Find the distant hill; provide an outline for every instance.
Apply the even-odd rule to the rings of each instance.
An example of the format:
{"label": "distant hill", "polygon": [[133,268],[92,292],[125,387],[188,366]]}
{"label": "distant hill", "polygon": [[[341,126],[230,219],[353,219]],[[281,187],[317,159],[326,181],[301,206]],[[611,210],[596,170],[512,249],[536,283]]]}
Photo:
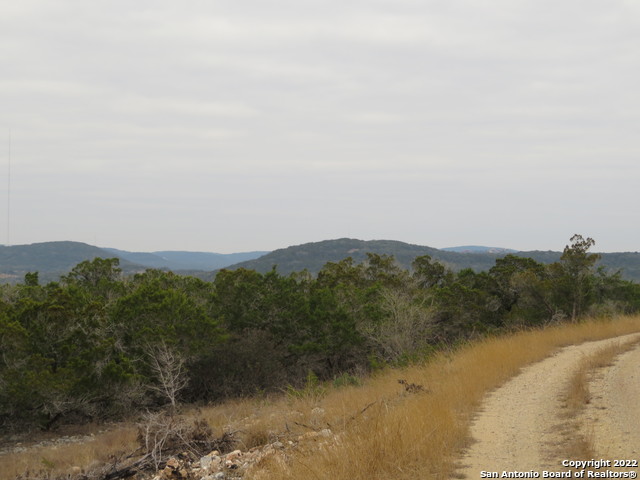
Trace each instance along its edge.
{"label": "distant hill", "polygon": [[[0,282],[7,283],[13,283],[21,281],[26,273],[39,271],[39,279],[44,282],[57,280],[59,276],[67,273],[76,265],[85,260],[91,260],[98,257],[106,258],[114,257],[103,249],[80,242],[66,241],[57,241],[32,244],[28,245],[0,246]],[[130,272],[144,268],[125,260],[120,262],[123,270]]]}
{"label": "distant hill", "polygon": [[229,265],[244,261],[256,259],[270,252],[266,251],[260,251],[225,254],[206,252],[170,251],[158,251],[149,253],[143,252],[131,252],[109,248],[103,249],[112,253],[120,258],[152,268],[167,269],[176,271],[185,270],[193,270],[208,271],[223,268]]}
{"label": "distant hill", "polygon": [[441,250],[453,252],[464,253],[504,253],[506,254],[519,252],[516,250],[505,248],[497,247],[475,246],[460,246],[458,247],[452,247],[442,248]]}
{"label": "distant hill", "polygon": [[[468,267],[476,271],[486,271],[495,265],[495,260],[510,253],[531,258],[539,262],[547,264],[559,261],[562,252],[546,251],[535,251],[521,252],[505,249],[499,253],[487,251],[477,253],[465,251],[460,252],[410,244],[398,241],[384,240],[365,241],[356,239],[343,238],[339,239],[308,243],[276,250],[257,259],[243,262],[226,267],[228,269],[247,268],[264,273],[276,266],[278,273],[285,274],[306,269],[316,275],[326,262],[336,262],[351,256],[357,263],[365,260],[367,252],[379,254],[393,255],[400,266],[408,269],[416,256],[429,255],[456,272]],[[624,253],[604,253],[598,265],[602,266],[609,272],[621,270],[624,278],[640,282],[640,253],[632,252]],[[214,273],[208,279],[214,278]]]}
{"label": "distant hill", "polygon": [[125,274],[141,272],[148,268],[164,269],[193,274],[199,274],[224,267],[237,262],[259,257],[268,252],[251,252],[227,254],[200,252],[168,251],[147,253],[143,252],[130,252],[109,248],[101,248],[80,242],[66,241],[36,243],[28,245],[0,246],[0,283],[16,283],[22,281],[26,273],[38,271],[42,283],[58,280],[60,276],[67,273],[80,262],[97,258],[120,258],[120,266]]}
{"label": "distant hill", "polygon": [[436,248],[405,243],[400,241],[386,240],[375,240],[367,241],[356,239],[343,238],[339,239],[308,243],[276,250],[257,259],[243,262],[226,267],[228,269],[246,268],[265,273],[276,266],[279,273],[285,274],[306,269],[313,274],[317,274],[327,262],[337,262],[350,256],[357,262],[363,262],[367,257],[366,253],[393,255],[397,263],[404,268],[409,269],[416,256],[429,255],[454,270],[459,270],[463,268],[472,268],[478,271],[487,270],[493,266],[499,254],[485,253],[467,253],[451,252]]}
{"label": "distant hill", "polygon": [[[363,240],[343,238],[292,246],[267,253],[262,251],[228,254],[177,251],[141,252],[130,252],[108,248],[100,248],[79,242],[47,242],[28,245],[0,246],[0,283],[20,283],[26,273],[38,271],[42,283],[56,280],[80,262],[98,257],[106,258],[119,257],[124,274],[132,274],[150,268],[157,268],[171,270],[181,274],[192,275],[211,281],[220,268],[234,269],[241,268],[253,269],[264,273],[276,266],[278,272],[282,274],[306,270],[315,275],[328,262],[336,262],[351,256],[356,262],[365,261],[367,253],[393,255],[400,266],[409,269],[416,256],[429,255],[456,272],[467,267],[477,271],[487,271],[495,264],[495,260],[513,251],[506,249],[495,253],[491,247],[478,247],[486,250],[478,252],[469,251],[471,247],[452,247],[464,251],[453,251],[389,240]],[[640,281],[640,253],[636,252],[603,253],[599,264],[609,271],[622,270],[623,277],[635,281]],[[519,256],[530,257],[541,263],[551,263],[559,260],[562,252],[544,251],[515,252]]]}

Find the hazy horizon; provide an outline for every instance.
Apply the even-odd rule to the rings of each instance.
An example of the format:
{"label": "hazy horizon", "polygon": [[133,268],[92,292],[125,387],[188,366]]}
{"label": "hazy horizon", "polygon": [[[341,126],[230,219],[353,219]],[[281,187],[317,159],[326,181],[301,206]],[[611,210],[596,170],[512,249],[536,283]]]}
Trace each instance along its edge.
{"label": "hazy horizon", "polygon": [[[340,238],[331,238],[296,244],[283,245],[274,249],[269,250],[265,249],[243,250],[222,251],[206,250],[166,249],[150,250],[130,250],[109,245],[97,245],[86,242],[79,242],[103,249],[112,249],[134,253],[160,253],[166,251],[178,251],[190,253],[209,253],[226,255],[231,254],[241,253],[264,252],[269,253],[276,250],[303,245],[310,243],[316,243],[326,241],[337,240]],[[418,244],[401,240],[388,238],[386,239],[362,239],[348,237],[355,240],[370,241],[399,241],[399,242],[444,250],[450,249],[471,248],[484,248],[502,250],[513,250],[517,252],[538,251],[549,251],[562,252],[564,246],[556,248],[546,249],[536,248],[525,250],[497,245],[479,245],[461,244],[442,246],[436,246],[428,244]],[[595,253],[624,253],[628,252],[637,253],[637,250],[630,250],[605,252],[594,247],[590,250]],[[0,244],[1,247],[22,246],[26,246],[41,243],[48,243],[48,240],[43,242],[35,242],[15,245]],[[70,240],[52,240],[49,242],[76,242],[76,240]],[[571,242],[566,242],[567,246]]]}

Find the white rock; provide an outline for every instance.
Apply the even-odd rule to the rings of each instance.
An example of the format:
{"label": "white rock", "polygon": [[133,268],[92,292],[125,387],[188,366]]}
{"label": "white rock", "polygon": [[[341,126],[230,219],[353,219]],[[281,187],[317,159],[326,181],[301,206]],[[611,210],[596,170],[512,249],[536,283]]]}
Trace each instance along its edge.
{"label": "white rock", "polygon": [[200,465],[202,469],[208,470],[213,462],[213,458],[209,456],[205,456],[200,459]]}

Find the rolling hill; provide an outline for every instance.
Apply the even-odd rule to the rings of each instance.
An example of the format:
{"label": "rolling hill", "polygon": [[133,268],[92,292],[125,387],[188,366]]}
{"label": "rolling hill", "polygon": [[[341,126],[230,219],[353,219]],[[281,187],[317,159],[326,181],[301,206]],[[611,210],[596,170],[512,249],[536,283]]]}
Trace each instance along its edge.
{"label": "rolling hill", "polygon": [[[351,256],[357,263],[365,260],[367,252],[379,254],[393,255],[400,266],[408,270],[416,256],[429,255],[456,272],[467,267],[477,271],[487,271],[495,264],[495,260],[510,253],[531,258],[539,262],[547,264],[560,260],[561,252],[549,251],[535,251],[519,252],[501,248],[499,252],[492,251],[485,246],[483,251],[473,252],[466,251],[470,247],[461,247],[464,251],[452,251],[388,240],[377,240],[367,241],[355,239],[344,238],[340,239],[308,243],[276,250],[256,259],[235,264],[224,268],[228,269],[247,268],[264,273],[275,267],[279,273],[285,274],[306,269],[316,275],[326,262],[336,262]],[[610,272],[621,270],[624,278],[640,282],[640,252],[625,252],[623,253],[603,253],[598,264]],[[213,278],[213,274],[208,278]]]}
{"label": "rolling hill", "polygon": [[[113,257],[103,249],[80,242],[66,241],[56,241],[52,242],[35,243],[28,245],[0,246],[0,282],[13,283],[21,281],[27,272],[39,272],[40,279],[45,282],[57,280],[59,276],[67,273],[76,265],[85,260],[91,260],[97,257]],[[123,271],[132,272],[138,269],[143,271],[144,268],[122,259],[121,264]]]}
{"label": "rolling hill", "polygon": [[80,262],[97,258],[120,258],[120,266],[125,274],[131,274],[141,272],[148,268],[164,269],[193,274],[219,269],[234,263],[258,257],[268,252],[252,252],[225,254],[202,252],[168,251],[147,253],[143,252],[131,252],[109,248],[101,248],[80,242],[67,241],[40,242],[28,245],[0,246],[0,283],[16,283],[22,281],[26,273],[39,271],[39,277],[42,283],[58,280],[60,276],[67,273]]}
{"label": "rolling hill", "polygon": [[[419,256],[428,255],[456,271],[465,268],[471,268],[477,271],[487,270],[493,266],[496,258],[506,255],[506,253],[494,253],[486,252],[478,253],[449,251],[391,240],[375,240],[367,241],[355,239],[343,238],[339,239],[308,243],[276,250],[259,258],[232,265],[224,268],[229,269],[245,268],[252,269],[263,273],[271,270],[275,265],[278,272],[285,274],[306,269],[313,274],[317,274],[324,264],[328,262],[336,262],[348,257],[352,258],[357,262],[363,262],[367,257],[366,253],[393,255],[398,264],[404,268],[409,269],[414,259]],[[548,257],[554,261],[559,258],[560,253],[556,252]]]}
{"label": "rolling hill", "polygon": [[505,248],[497,247],[478,246],[474,245],[465,246],[451,247],[442,248],[441,250],[453,252],[464,253],[506,253],[504,254],[512,253],[516,253],[517,250]]}
{"label": "rolling hill", "polygon": [[[264,273],[275,267],[282,274],[306,270],[315,275],[327,262],[336,262],[351,256],[356,262],[364,261],[369,253],[393,255],[400,266],[409,269],[416,256],[429,255],[456,272],[467,267],[477,271],[486,271],[495,264],[495,260],[514,251],[506,249],[496,249],[485,247],[455,247],[451,249],[439,249],[391,240],[365,240],[342,238],[286,247],[269,253],[260,251],[228,254],[178,251],[131,252],[109,248],[100,248],[83,243],[70,241],[37,243],[32,245],[0,246],[0,283],[19,283],[27,272],[39,272],[42,282],[54,281],[82,261],[99,257],[106,258],[119,257],[124,274],[132,274],[150,268],[164,269],[187,275],[193,275],[206,280],[212,280],[219,269],[252,269]],[[604,253],[599,263],[608,271],[621,271],[624,278],[640,282],[640,252]],[[552,263],[560,258],[562,252],[546,251],[516,252],[517,255],[533,258],[540,263]]]}

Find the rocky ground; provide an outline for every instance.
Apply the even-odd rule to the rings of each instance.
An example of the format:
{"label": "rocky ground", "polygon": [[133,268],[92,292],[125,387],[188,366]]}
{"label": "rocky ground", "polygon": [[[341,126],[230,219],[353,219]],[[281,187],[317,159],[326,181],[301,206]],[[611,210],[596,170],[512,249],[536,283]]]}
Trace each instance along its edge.
{"label": "rocky ground", "polygon": [[[307,425],[307,433],[280,435],[266,444],[248,449],[237,448],[242,444],[233,433],[225,433],[217,439],[206,425],[197,421],[193,423],[159,413],[150,416],[147,420],[147,449],[121,456],[108,465],[93,466],[89,471],[74,466],[64,475],[64,479],[83,480],[115,480],[120,479],[143,480],[224,480],[254,478],[263,461],[268,459],[286,463],[295,451],[305,448],[318,448],[338,442],[338,437],[328,428],[314,428]],[[38,447],[59,446],[90,441],[96,434],[83,435],[66,435],[30,441],[27,435],[14,435],[5,439],[5,443],[0,452],[0,458],[7,453],[38,452]],[[319,408],[314,408],[311,415],[324,416],[324,411]],[[39,474],[33,473],[23,478],[30,480],[41,478]],[[245,418],[246,426],[250,426],[252,418]],[[0,467],[0,479],[4,478]]]}
{"label": "rocky ground", "polygon": [[[5,441],[0,444],[0,456],[10,453],[18,453],[25,452],[32,448],[65,445],[76,443],[83,443],[92,440],[95,436],[95,434],[88,434],[86,435],[55,435],[48,439],[41,439],[34,442],[24,435],[11,435],[7,437]],[[99,430],[97,434],[103,433],[103,430]]]}
{"label": "rocky ground", "polygon": [[287,462],[290,454],[302,443],[315,443],[317,448],[335,441],[335,436],[328,428],[317,432],[309,432],[300,436],[296,440],[283,442],[277,441],[261,447],[256,447],[247,451],[235,450],[226,454],[221,454],[217,449],[193,462],[187,452],[170,458],[163,462],[163,468],[158,469],[155,473],[137,476],[141,479],[162,480],[227,480],[244,478],[254,470],[260,467],[261,462],[269,457],[279,462]]}

